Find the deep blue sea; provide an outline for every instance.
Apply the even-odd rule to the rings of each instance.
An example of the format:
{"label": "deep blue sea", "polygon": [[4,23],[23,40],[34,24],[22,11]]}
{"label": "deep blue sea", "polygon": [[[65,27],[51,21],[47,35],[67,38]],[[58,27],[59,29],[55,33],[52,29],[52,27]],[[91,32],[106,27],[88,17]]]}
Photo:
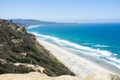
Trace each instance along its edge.
{"label": "deep blue sea", "polygon": [[119,68],[120,68],[120,24],[116,23],[93,23],[94,24],[90,23],[86,24],[67,24],[45,25],[33,27],[31,27],[27,29],[29,32],[34,34],[39,38],[52,43],[59,46],[68,48],[72,50],[76,50],[77,52],[87,54],[93,56],[98,57],[106,61],[107,61],[112,64]]}

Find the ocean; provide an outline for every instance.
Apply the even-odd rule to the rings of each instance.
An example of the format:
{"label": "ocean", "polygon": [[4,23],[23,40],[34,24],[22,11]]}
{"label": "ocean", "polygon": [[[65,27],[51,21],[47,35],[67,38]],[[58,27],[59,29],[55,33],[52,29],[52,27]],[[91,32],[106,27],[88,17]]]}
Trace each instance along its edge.
{"label": "ocean", "polygon": [[77,55],[82,54],[80,53],[85,54],[91,56],[93,56],[102,60],[115,66],[120,69],[120,24],[118,23],[85,23],[81,24],[83,23],[79,24],[62,24],[44,25],[40,25],[34,26],[27,28],[27,31],[35,35],[39,38],[43,40],[51,43],[66,49],[74,51],[76,54]]}

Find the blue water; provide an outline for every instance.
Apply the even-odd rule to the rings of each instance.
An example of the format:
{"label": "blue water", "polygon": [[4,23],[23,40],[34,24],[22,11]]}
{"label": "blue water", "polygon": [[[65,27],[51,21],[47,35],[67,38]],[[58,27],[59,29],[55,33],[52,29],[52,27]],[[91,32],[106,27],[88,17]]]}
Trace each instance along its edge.
{"label": "blue water", "polygon": [[111,63],[119,68],[120,68],[120,24],[114,23],[115,24],[109,23],[111,24],[104,24],[106,23],[101,24],[95,23],[97,24],[70,24],[48,25],[40,26],[33,28],[26,29],[30,32],[36,35],[36,36],[49,42],[51,42],[55,44],[60,46],[65,47],[76,50],[76,51],[91,55],[93,55],[102,59],[104,59],[110,63]]}

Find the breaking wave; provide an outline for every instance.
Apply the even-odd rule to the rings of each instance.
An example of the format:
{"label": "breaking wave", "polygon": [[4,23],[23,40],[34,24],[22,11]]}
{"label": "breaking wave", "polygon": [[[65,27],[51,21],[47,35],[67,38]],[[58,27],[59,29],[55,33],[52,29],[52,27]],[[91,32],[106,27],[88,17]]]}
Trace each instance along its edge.
{"label": "breaking wave", "polygon": [[[120,70],[120,59],[117,58],[117,54],[111,52],[106,50],[95,49],[90,47],[80,45],[66,40],[60,39],[59,38],[47,35],[43,35],[38,33],[39,32],[29,32],[31,33],[35,35],[37,35],[35,36],[41,39],[55,44],[62,47],[65,47],[69,49],[73,49],[80,52],[80,53],[85,54],[91,56],[97,57],[115,66],[119,68]],[[97,45],[95,46],[104,47],[108,47],[110,46],[102,45]]]}

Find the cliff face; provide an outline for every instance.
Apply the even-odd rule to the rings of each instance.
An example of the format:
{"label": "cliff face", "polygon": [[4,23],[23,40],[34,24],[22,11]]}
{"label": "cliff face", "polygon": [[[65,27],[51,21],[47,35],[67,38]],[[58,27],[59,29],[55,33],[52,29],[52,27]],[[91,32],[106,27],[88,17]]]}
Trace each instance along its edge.
{"label": "cliff face", "polygon": [[[53,56],[51,55],[49,51],[48,51],[36,41],[36,39],[34,35],[27,33],[24,27],[16,24],[14,24],[8,21],[0,19],[0,72],[1,74],[6,73],[27,73],[33,71],[37,71],[36,70],[30,67],[24,65],[27,64],[31,65],[44,67],[44,71],[42,71],[48,75],[55,76],[66,74],[69,75],[74,75],[70,70],[61,63]],[[19,65],[14,65],[17,63],[19,63]],[[39,72],[41,71],[37,70]]]}

